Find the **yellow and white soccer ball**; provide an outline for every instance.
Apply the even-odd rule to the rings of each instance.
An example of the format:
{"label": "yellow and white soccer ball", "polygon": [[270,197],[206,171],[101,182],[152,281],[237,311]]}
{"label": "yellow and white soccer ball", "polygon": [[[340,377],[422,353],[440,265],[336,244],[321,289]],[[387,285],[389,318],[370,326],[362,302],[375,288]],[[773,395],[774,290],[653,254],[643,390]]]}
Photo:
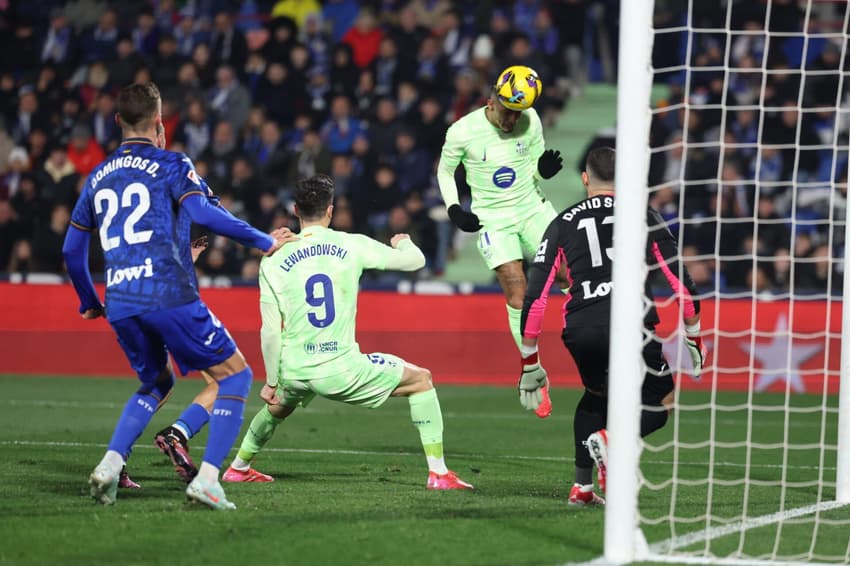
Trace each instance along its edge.
{"label": "yellow and white soccer ball", "polygon": [[499,74],[495,87],[496,95],[502,105],[511,110],[522,111],[532,107],[542,90],[542,84],[536,72],[528,66],[515,65],[507,68]]}

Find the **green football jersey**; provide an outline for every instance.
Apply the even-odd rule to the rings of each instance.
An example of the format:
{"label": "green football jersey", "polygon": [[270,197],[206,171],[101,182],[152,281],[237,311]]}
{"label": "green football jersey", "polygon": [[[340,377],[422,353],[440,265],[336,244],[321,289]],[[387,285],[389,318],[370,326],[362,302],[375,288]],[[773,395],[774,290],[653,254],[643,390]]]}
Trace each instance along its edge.
{"label": "green football jersey", "polygon": [[355,339],[355,320],[360,277],[364,269],[386,269],[389,258],[408,246],[421,253],[410,240],[403,241],[397,250],[363,235],[340,232],[320,226],[310,226],[299,233],[300,239],[285,245],[271,256],[262,259],[260,267],[260,302],[277,305],[283,322],[282,342],[280,355],[282,375],[304,380],[335,375],[343,372],[347,368],[346,355],[359,353],[359,347]]}
{"label": "green football jersey", "polygon": [[533,108],[523,111],[513,131],[507,134],[490,123],[485,114],[486,106],[468,114],[456,122],[448,129],[440,160],[440,186],[448,207],[458,201],[450,202],[452,193],[456,195],[453,177],[454,171],[462,161],[466,171],[466,179],[471,188],[472,200],[472,210],[479,218],[484,227],[491,230],[514,224],[517,218],[527,215],[545,198],[540,188],[537,173],[537,161],[544,151],[545,145],[540,118]]}

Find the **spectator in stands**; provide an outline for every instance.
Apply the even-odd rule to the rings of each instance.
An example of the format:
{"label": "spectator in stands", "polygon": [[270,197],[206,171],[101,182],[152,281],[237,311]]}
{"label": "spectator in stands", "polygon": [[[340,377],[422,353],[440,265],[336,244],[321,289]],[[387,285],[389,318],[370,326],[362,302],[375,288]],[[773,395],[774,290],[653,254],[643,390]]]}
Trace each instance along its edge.
{"label": "spectator in stands", "polygon": [[352,49],[350,45],[346,44],[339,44],[334,48],[331,59],[330,82],[330,86],[331,92],[335,95],[344,94],[349,95],[353,95],[355,89],[358,81],[360,72],[353,61]]}
{"label": "spectator in stands", "polygon": [[222,11],[215,15],[214,27],[210,41],[211,58],[215,65],[226,65],[233,69],[240,69],[244,66],[247,56],[247,46],[243,33],[234,26],[232,14]]}
{"label": "spectator in stands", "polygon": [[118,37],[115,52],[115,56],[108,59],[107,67],[109,77],[113,85],[118,86],[122,86],[131,83],[137,69],[144,65],[144,58],[137,52],[132,39],[126,35]]}
{"label": "spectator in stands", "polygon": [[49,225],[37,227],[32,244],[32,271],[59,273],[64,272],[64,261],[62,253],[62,246],[70,221],[70,208],[65,204],[56,204],[51,211]]}
{"label": "spectator in stands", "polygon": [[84,35],[81,45],[82,63],[88,63],[110,59],[114,53],[119,34],[117,23],[117,16],[113,10],[107,9],[101,14],[97,26],[88,33]]}
{"label": "spectator in stands", "polygon": [[338,95],[333,98],[331,109],[331,115],[327,122],[322,126],[320,133],[322,140],[333,154],[350,152],[356,138],[365,131],[361,121],[352,116],[350,99],[345,95]]}
{"label": "spectator in stands", "polygon": [[210,174],[226,183],[232,162],[238,154],[238,148],[236,138],[236,132],[233,124],[225,120],[218,122],[215,126],[211,145],[202,156],[209,163]]}
{"label": "spectator in stands", "polygon": [[209,91],[208,98],[210,108],[216,119],[229,122],[235,130],[240,130],[245,124],[251,104],[250,95],[245,87],[240,84],[233,67],[225,65],[218,68],[216,72],[216,86]]}
{"label": "spectator in stands", "polygon": [[121,133],[115,119],[116,105],[113,95],[109,92],[101,92],[97,97],[91,119],[91,129],[94,134],[94,138],[98,145],[108,153],[114,151],[120,141]]}
{"label": "spectator in stands", "polygon": [[0,200],[0,270],[5,270],[9,263],[11,257],[14,244],[17,240],[20,234],[20,230],[16,218],[16,214],[9,200]]}
{"label": "spectator in stands", "polygon": [[377,22],[371,10],[363,9],[358,16],[354,26],[349,30],[343,38],[343,43],[352,47],[352,60],[359,69],[363,69],[369,66],[377,56],[379,49],[380,42],[383,37],[383,31],[377,26]]}
{"label": "spectator in stands", "polygon": [[390,36],[395,42],[398,53],[403,54],[409,57],[413,54],[417,53],[422,42],[429,34],[429,30],[421,24],[417,17],[417,10],[410,4],[406,4],[399,12],[398,24],[390,29]]}
{"label": "spectator in stands", "polygon": [[177,85],[178,79],[179,71],[184,59],[177,51],[178,46],[176,40],[172,34],[167,33],[161,35],[158,40],[155,62],[155,76],[158,87],[163,91],[167,91]]}
{"label": "spectator in stands", "polygon": [[77,199],[76,186],[80,177],[71,161],[69,160],[64,146],[55,143],[48,152],[48,157],[37,179],[41,188],[41,195],[48,206],[62,205],[73,206]]}
{"label": "spectator in stands", "polygon": [[305,133],[303,141],[299,149],[291,156],[285,182],[285,186],[293,190],[298,180],[312,177],[318,174],[329,174],[331,170],[331,154],[322,143],[318,132],[310,130]]}
{"label": "spectator in stands", "polygon": [[281,17],[287,17],[294,21],[299,28],[303,28],[306,20],[311,15],[321,15],[321,6],[317,0],[278,0],[272,8],[271,15],[272,18]]}
{"label": "spectator in stands", "polygon": [[159,30],[152,11],[144,10],[139,14],[136,27],[133,31],[132,37],[136,50],[146,58],[152,58],[156,55],[159,38]]}
{"label": "spectator in stands", "polygon": [[389,160],[394,156],[395,152],[396,139],[403,126],[402,122],[398,118],[396,104],[394,100],[390,98],[381,98],[377,104],[373,126],[369,129],[368,134],[371,148],[378,159]]}
{"label": "spectator in stands", "polygon": [[441,95],[445,94],[450,74],[446,61],[441,52],[441,47],[438,40],[433,37],[426,37],[422,42],[418,50],[417,60],[415,64],[415,78],[418,82],[420,90],[428,94]]}
{"label": "spectator in stands", "polygon": [[13,197],[17,194],[24,176],[30,168],[30,158],[25,148],[20,146],[15,146],[9,153],[7,164],[8,169],[2,178],[2,186],[0,186],[0,199],[8,199]]}
{"label": "spectator in stands", "polygon": [[23,143],[33,129],[47,126],[47,117],[43,111],[39,108],[39,102],[34,89],[32,85],[23,85],[18,92],[18,101],[17,112],[12,121],[10,131],[12,139],[17,143]]}
{"label": "spectator in stands", "polygon": [[426,152],[417,146],[416,136],[410,129],[401,129],[395,138],[395,156],[393,161],[399,188],[405,195],[415,191],[425,190],[429,181],[432,162]]}
{"label": "spectator in stands", "polygon": [[207,115],[204,103],[199,99],[194,99],[189,102],[186,113],[187,119],[179,126],[175,136],[177,140],[184,145],[186,154],[194,160],[204,153],[211,144],[213,130],[212,121]]}
{"label": "spectator in stands", "polygon": [[103,150],[92,135],[91,130],[88,125],[79,122],[71,131],[70,141],[67,148],[68,159],[72,162],[77,173],[82,176],[87,176],[106,156]]}
{"label": "spectator in stands", "polygon": [[[76,39],[73,29],[69,24],[61,7],[54,7],[50,12],[50,25],[42,46],[40,59],[42,63],[49,63],[59,66],[71,64],[76,55]],[[0,266],[4,266],[6,262],[0,261]]]}

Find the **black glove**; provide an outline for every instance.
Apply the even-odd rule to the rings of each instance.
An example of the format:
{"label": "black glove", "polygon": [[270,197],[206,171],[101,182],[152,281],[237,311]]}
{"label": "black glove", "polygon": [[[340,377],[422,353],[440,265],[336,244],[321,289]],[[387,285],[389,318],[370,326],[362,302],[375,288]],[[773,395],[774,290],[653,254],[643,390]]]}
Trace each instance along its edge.
{"label": "black glove", "polygon": [[468,212],[461,208],[457,203],[448,207],[448,214],[452,222],[461,230],[467,232],[477,232],[482,228],[478,217],[474,213]]}
{"label": "black glove", "polygon": [[537,165],[540,176],[544,179],[549,179],[558,173],[563,167],[560,151],[550,149],[543,152],[538,161]]}

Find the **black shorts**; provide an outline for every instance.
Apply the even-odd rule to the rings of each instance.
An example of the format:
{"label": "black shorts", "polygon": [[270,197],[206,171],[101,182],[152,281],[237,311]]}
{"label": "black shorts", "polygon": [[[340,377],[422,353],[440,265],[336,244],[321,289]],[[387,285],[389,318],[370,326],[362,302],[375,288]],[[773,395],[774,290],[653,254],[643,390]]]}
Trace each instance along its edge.
{"label": "black shorts", "polygon": [[[584,387],[589,391],[608,397],[609,349],[609,326],[573,326],[564,328],[562,339],[573,358],[580,374]],[[674,389],[673,379],[668,365],[664,357],[661,343],[652,338],[643,348],[643,357],[647,368],[642,387],[642,401],[644,405],[657,406],[661,404],[662,399]]]}

